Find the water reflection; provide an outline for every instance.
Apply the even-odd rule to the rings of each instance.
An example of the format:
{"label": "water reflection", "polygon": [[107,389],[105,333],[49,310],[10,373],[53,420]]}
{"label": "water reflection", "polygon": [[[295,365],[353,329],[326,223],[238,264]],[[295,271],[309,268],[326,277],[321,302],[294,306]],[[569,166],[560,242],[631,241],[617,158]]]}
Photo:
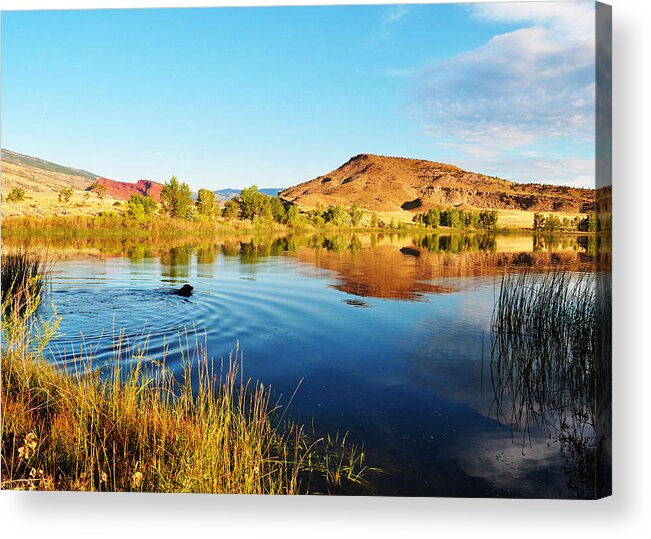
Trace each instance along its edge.
{"label": "water reflection", "polygon": [[[246,375],[270,385],[278,395],[291,396],[300,380],[304,380],[292,403],[292,416],[301,422],[318,425],[324,432],[349,431],[351,440],[365,444],[369,461],[386,472],[372,481],[377,494],[484,496],[580,496],[578,482],[567,477],[584,477],[591,449],[575,437],[573,428],[562,430],[558,444],[550,448],[548,432],[536,425],[531,430],[526,455],[522,455],[522,444],[513,444],[510,428],[491,415],[492,393],[488,355],[490,348],[491,317],[502,273],[545,274],[552,266],[574,276],[595,266],[595,255],[589,252],[590,243],[575,235],[558,242],[548,238],[543,245],[530,235],[358,234],[309,234],[286,236],[229,236],[144,243],[132,238],[87,238],[64,242],[55,238],[46,243],[56,260],[50,297],[61,317],[63,335],[54,342],[53,359],[65,359],[73,347],[92,346],[100,363],[112,364],[111,334],[124,330],[125,337],[138,346],[146,341],[147,357],[159,358],[166,353],[166,365],[176,373],[181,365],[179,334],[196,326],[214,358],[226,358],[238,341],[244,351]],[[179,298],[168,292],[187,281],[196,288],[192,298]],[[6,246],[17,238],[3,238]]]}
{"label": "water reflection", "polygon": [[[259,236],[231,237],[208,240],[194,239],[147,243],[130,238],[36,238],[32,240],[49,246],[58,259],[64,259],[68,256],[108,257],[125,256],[134,263],[159,258],[162,281],[174,283],[188,279],[196,263],[198,277],[213,278],[219,252],[227,258],[236,258],[242,266],[253,266],[271,257],[287,256],[314,267],[336,273],[338,282],[336,289],[358,296],[420,301],[425,293],[450,293],[453,289],[443,278],[491,275],[516,268],[538,271],[551,267],[562,267],[568,271],[582,271],[594,265],[594,238],[571,236],[560,239],[550,237],[478,234],[465,235],[427,234],[310,234],[286,236]],[[254,278],[256,271],[252,268],[246,273]],[[11,246],[13,238],[7,238],[4,243]]]}

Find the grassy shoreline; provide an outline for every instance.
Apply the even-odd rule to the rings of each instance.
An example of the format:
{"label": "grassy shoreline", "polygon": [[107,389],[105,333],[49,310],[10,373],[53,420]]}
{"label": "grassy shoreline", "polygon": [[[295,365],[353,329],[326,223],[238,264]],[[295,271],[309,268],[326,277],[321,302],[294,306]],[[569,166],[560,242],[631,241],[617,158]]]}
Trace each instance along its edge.
{"label": "grassy shoreline", "polygon": [[133,221],[125,221],[121,217],[109,216],[104,217],[73,216],[35,217],[8,217],[2,221],[2,230],[4,234],[15,233],[46,234],[71,236],[84,234],[115,236],[128,234],[143,237],[172,237],[181,233],[196,236],[213,236],[239,234],[286,234],[314,232],[403,233],[401,232],[418,233],[473,234],[498,233],[502,234],[533,233],[532,228],[496,227],[490,229],[472,228],[430,227],[415,223],[399,222],[394,227],[352,226],[348,225],[342,226],[331,225],[315,226],[310,224],[290,225],[273,222],[254,222],[238,220],[190,221],[165,217],[154,219],[147,223],[140,223]]}
{"label": "grassy shoreline", "polygon": [[[351,491],[364,487],[365,461],[364,451],[348,443],[345,437],[319,437],[285,418],[286,408],[273,401],[272,391],[261,383],[245,379],[240,369],[241,357],[238,350],[225,361],[213,361],[200,338],[183,335],[183,376],[175,377],[162,359],[149,357],[146,351],[117,337],[110,369],[101,374],[91,357],[80,357],[71,365],[56,365],[47,359],[48,343],[57,335],[58,317],[45,321],[36,316],[41,290],[30,295],[25,309],[14,310],[9,296],[4,305],[2,320],[2,450],[2,489],[273,494],[335,493],[343,489]],[[3,263],[3,280],[8,265]]]}

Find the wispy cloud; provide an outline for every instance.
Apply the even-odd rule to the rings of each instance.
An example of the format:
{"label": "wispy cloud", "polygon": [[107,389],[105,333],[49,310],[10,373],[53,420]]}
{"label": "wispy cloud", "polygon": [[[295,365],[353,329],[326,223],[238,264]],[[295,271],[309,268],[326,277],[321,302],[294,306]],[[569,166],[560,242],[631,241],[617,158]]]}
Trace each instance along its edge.
{"label": "wispy cloud", "polygon": [[424,133],[434,138],[437,144],[456,145],[465,161],[476,170],[492,161],[491,171],[501,165],[504,174],[527,180],[587,184],[593,181],[593,164],[585,155],[565,156],[558,162],[563,162],[566,171],[550,163],[554,156],[549,152],[536,159],[531,158],[530,151],[543,147],[549,148],[565,140],[588,149],[594,140],[595,69],[594,60],[594,3],[543,2],[537,3],[480,4],[471,8],[471,16],[480,20],[509,23],[523,26],[515,31],[495,36],[482,46],[445,62],[424,68],[416,78],[416,110]]}
{"label": "wispy cloud", "polygon": [[391,34],[391,26],[397,22],[410,12],[410,9],[404,5],[397,5],[393,6],[390,6],[386,11],[381,21],[379,36],[380,39],[385,40],[390,38]]}
{"label": "wispy cloud", "polygon": [[400,19],[408,13],[409,11],[408,7],[403,5],[392,6],[390,10],[385,16],[383,21],[386,26]]}

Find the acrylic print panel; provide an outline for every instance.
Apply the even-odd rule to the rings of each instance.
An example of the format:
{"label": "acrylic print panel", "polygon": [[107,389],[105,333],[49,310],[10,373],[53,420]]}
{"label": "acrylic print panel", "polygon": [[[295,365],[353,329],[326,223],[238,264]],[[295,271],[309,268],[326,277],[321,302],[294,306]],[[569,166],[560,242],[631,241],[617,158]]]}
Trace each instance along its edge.
{"label": "acrylic print panel", "polygon": [[107,10],[14,11],[2,13],[2,488],[41,490],[547,498],[597,498],[610,494],[611,102],[610,7],[590,2],[512,2],[508,3]]}

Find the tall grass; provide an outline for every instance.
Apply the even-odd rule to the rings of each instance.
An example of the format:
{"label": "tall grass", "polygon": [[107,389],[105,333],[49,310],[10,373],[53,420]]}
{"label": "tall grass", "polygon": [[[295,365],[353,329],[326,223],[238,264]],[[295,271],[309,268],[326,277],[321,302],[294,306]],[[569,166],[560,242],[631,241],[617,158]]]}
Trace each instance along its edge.
{"label": "tall grass", "polygon": [[242,377],[238,350],[226,362],[213,362],[200,338],[185,347],[183,376],[175,377],[165,364],[165,358],[149,359],[146,350],[117,337],[108,373],[99,371],[91,357],[79,357],[71,365],[59,366],[45,359],[49,341],[57,334],[58,318],[45,321],[36,316],[37,302],[30,300],[22,312],[6,311],[2,318],[2,488],[6,489],[291,494],[319,491],[328,493],[364,487],[365,453],[347,442],[346,437],[318,438],[285,418],[286,410],[272,400],[272,390]]}
{"label": "tall grass", "polygon": [[569,411],[585,420],[594,418],[594,383],[596,320],[595,283],[594,274],[551,271],[543,274],[520,273],[516,274],[508,273],[503,276],[493,315],[492,328],[492,375],[496,398],[498,416],[512,424],[525,429],[534,423],[544,428],[555,424],[553,416]]}
{"label": "tall grass", "polygon": [[42,297],[48,273],[48,261],[45,252],[31,250],[24,246],[21,246],[2,253],[1,260],[1,296],[3,308],[18,311],[25,310],[28,304],[39,304]]}
{"label": "tall grass", "polygon": [[215,223],[204,221],[191,221],[161,216],[146,222],[138,222],[123,215],[111,212],[96,216],[84,215],[61,215],[37,217],[33,216],[14,216],[3,219],[2,228],[5,233],[27,233],[31,235],[40,232],[44,232],[68,237],[83,236],[89,234],[102,234],[113,235],[123,233],[137,234],[143,237],[151,237],[171,238],[179,234],[210,235],[214,233],[216,229]]}
{"label": "tall grass", "polygon": [[602,452],[609,444],[609,433],[601,425],[601,416],[610,396],[605,390],[609,378],[610,336],[610,289],[602,286],[599,274],[552,271],[544,274],[504,274],[496,301],[492,323],[491,375],[494,393],[497,418],[523,434],[523,446],[534,428],[558,440],[570,490],[581,495],[593,496],[597,489],[596,478],[599,473],[610,475],[608,465],[600,462]]}

